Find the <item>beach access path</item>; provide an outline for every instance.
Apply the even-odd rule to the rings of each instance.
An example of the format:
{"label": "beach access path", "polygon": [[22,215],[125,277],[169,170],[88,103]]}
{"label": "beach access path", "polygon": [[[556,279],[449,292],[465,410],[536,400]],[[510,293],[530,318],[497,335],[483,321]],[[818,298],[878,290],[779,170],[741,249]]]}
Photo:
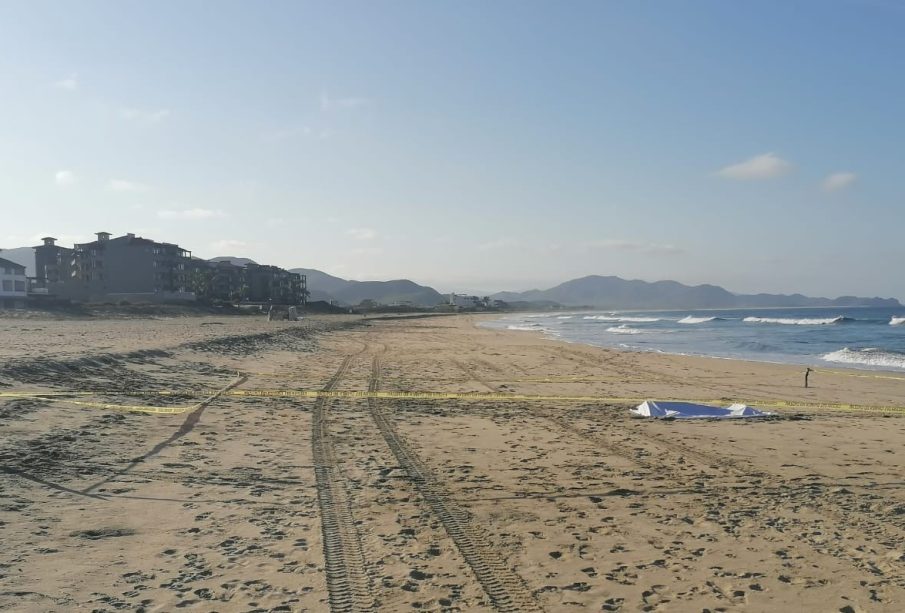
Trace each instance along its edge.
{"label": "beach access path", "polygon": [[[813,374],[805,390],[802,367],[606,350],[546,340],[535,334],[481,328],[475,315],[415,319],[316,318],[293,324],[248,317],[0,322],[0,610],[71,610],[498,611],[771,610],[899,611],[905,608],[905,411],[905,375],[826,369]],[[686,422],[631,419],[627,411],[635,397],[777,404],[778,419]],[[82,393],[77,396],[14,396],[23,392]],[[113,410],[114,406],[146,407],[145,411]]]}

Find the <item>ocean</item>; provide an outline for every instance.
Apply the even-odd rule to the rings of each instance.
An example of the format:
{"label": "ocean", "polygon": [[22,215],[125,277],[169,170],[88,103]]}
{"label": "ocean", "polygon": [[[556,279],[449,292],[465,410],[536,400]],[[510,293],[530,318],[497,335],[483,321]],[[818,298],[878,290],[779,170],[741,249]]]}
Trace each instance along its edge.
{"label": "ocean", "polygon": [[795,308],[787,309],[682,310],[678,311],[594,311],[512,314],[482,324],[491,328],[541,332],[548,337],[568,342],[620,349],[806,365],[837,366],[877,370],[905,371],[905,308]]}

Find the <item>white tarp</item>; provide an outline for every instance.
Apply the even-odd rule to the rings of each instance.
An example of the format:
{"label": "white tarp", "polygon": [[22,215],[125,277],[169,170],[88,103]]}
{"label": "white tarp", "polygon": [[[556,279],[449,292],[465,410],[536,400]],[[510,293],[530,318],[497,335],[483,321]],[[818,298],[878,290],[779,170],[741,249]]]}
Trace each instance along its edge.
{"label": "white tarp", "polygon": [[637,416],[650,417],[684,419],[705,418],[717,419],[751,417],[763,417],[773,415],[773,413],[761,411],[743,404],[734,404],[724,408],[686,402],[670,402],[646,401],[630,411]]}

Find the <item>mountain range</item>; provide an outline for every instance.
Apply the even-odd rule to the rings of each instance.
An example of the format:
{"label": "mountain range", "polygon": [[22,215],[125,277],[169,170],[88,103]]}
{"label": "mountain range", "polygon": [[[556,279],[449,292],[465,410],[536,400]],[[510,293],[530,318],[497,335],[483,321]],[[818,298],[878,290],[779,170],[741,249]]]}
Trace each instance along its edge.
{"label": "mountain range", "polygon": [[328,300],[333,299],[343,304],[356,305],[368,299],[384,304],[410,303],[419,306],[430,307],[446,302],[446,297],[431,287],[423,286],[406,279],[383,281],[363,281],[345,280],[314,269],[295,268],[289,271],[306,275],[311,300]]}
{"label": "mountain range", "polygon": [[[310,301],[334,301],[341,304],[352,306],[357,305],[364,300],[373,300],[382,304],[393,304],[408,303],[422,307],[431,307],[446,302],[446,297],[430,287],[420,285],[407,279],[384,281],[359,281],[343,279],[315,269],[295,268],[289,271],[306,275]],[[240,267],[255,261],[249,259],[230,256],[219,256],[209,261],[228,261]]]}
{"label": "mountain range", "polygon": [[638,280],[626,280],[618,277],[592,275],[566,282],[546,290],[531,290],[523,292],[503,292],[492,295],[494,299],[510,302],[533,302],[550,301],[566,306],[587,306],[612,309],[674,309],[758,307],[849,307],[861,306],[880,307],[897,307],[901,305],[898,300],[891,298],[866,298],[847,296],[834,299],[809,297],[799,294],[788,295],[776,294],[735,294],[715,285],[688,286],[674,281],[647,282]]}
{"label": "mountain range", "polygon": [[35,255],[33,247],[19,247],[21,248],[4,249],[0,250],[0,257],[26,267],[26,276],[35,277]]}

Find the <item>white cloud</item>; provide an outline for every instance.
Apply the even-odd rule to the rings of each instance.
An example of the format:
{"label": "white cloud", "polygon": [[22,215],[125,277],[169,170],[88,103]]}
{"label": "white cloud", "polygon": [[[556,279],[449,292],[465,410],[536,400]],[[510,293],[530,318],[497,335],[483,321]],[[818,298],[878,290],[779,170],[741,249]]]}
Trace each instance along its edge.
{"label": "white cloud", "polygon": [[119,111],[120,117],[125,120],[150,123],[158,123],[168,118],[170,114],[169,109],[150,110],[146,110],[131,108],[124,108]]}
{"label": "white cloud", "polygon": [[371,240],[377,237],[377,233],[375,230],[368,228],[352,228],[347,230],[346,229],[346,234],[356,240]]}
{"label": "white cloud", "polygon": [[127,192],[136,192],[148,190],[148,186],[140,183],[119,179],[112,179],[108,182],[107,187],[110,191]]}
{"label": "white cloud", "polygon": [[186,220],[190,221],[199,220],[218,219],[228,217],[224,211],[199,208],[191,208],[193,209],[175,210],[164,210],[158,211],[157,215],[160,219],[169,220]]}
{"label": "white cloud", "polygon": [[651,254],[674,255],[684,253],[684,249],[671,244],[663,244],[617,239],[603,239],[603,240],[587,242],[583,245],[588,249],[597,250],[607,250]]}
{"label": "white cloud", "polygon": [[325,111],[336,109],[355,109],[370,105],[372,100],[362,97],[331,97],[326,93],[322,93],[320,99],[321,109]]}
{"label": "white cloud", "polygon": [[76,174],[72,171],[68,170],[62,170],[55,173],[54,180],[57,185],[62,188],[66,188],[73,185],[76,182],[77,178]]}
{"label": "white cloud", "polygon": [[55,82],[54,87],[70,91],[75,91],[78,87],[77,73],[73,73],[65,78]]}
{"label": "white cloud", "polygon": [[247,242],[233,239],[224,239],[222,240],[215,241],[210,244],[211,248],[217,251],[231,251],[239,249],[246,249],[250,246]]}
{"label": "white cloud", "polygon": [[855,173],[849,172],[837,172],[827,176],[822,183],[822,189],[827,192],[833,192],[845,189],[855,183],[858,177]]}
{"label": "white cloud", "polygon": [[717,174],[723,177],[738,180],[757,180],[773,178],[787,174],[792,168],[792,164],[772,153],[765,153],[736,164],[731,165],[719,170]]}

